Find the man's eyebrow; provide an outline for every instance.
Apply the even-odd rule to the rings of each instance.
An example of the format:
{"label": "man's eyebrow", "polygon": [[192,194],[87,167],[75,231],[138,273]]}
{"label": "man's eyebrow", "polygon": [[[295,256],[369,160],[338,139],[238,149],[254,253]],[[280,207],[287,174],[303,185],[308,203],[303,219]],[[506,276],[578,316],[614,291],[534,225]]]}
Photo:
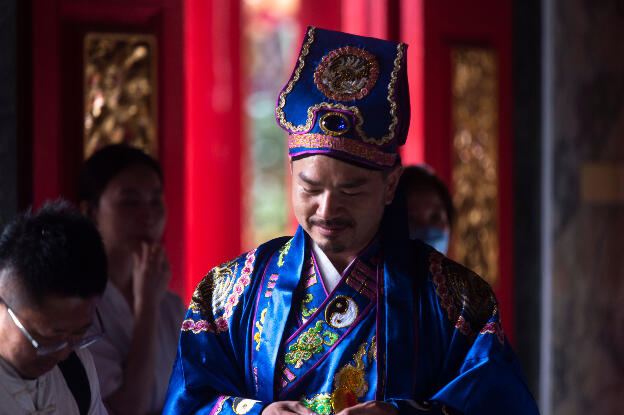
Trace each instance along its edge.
{"label": "man's eyebrow", "polygon": [[[94,323],[93,319],[91,322],[86,324],[75,330],[74,331],[73,333],[84,331],[88,330]],[[65,330],[60,329],[56,329],[52,332],[54,332],[54,334],[60,334],[65,333]],[[42,334],[38,334],[42,337],[45,337],[40,335]]]}
{"label": "man's eyebrow", "polygon": [[365,178],[360,178],[351,181],[339,184],[339,186],[337,187],[344,188],[355,188],[363,185],[367,183],[369,181]]}
{"label": "man's eyebrow", "polygon": [[[337,186],[340,188],[355,188],[363,185],[369,182],[367,178],[358,178],[356,179],[342,183]],[[304,182],[312,186],[320,186],[321,183],[311,179],[302,172],[297,176]]]}
{"label": "man's eyebrow", "polygon": [[320,182],[315,181],[309,178],[302,172],[301,171],[298,175],[299,178],[304,182],[312,186],[319,186],[320,184]]}

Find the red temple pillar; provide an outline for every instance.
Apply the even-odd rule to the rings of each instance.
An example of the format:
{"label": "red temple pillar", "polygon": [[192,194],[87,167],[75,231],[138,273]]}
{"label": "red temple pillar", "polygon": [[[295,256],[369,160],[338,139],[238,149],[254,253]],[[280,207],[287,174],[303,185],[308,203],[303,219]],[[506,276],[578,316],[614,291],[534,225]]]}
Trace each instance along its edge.
{"label": "red temple pillar", "polygon": [[184,292],[188,300],[199,280],[213,267],[240,254],[242,191],[245,185],[241,183],[242,133],[240,74],[240,6],[238,2],[211,0],[189,0],[184,3],[184,56],[185,78],[184,82],[185,128],[179,135],[184,142],[185,234],[185,258],[186,268]]}

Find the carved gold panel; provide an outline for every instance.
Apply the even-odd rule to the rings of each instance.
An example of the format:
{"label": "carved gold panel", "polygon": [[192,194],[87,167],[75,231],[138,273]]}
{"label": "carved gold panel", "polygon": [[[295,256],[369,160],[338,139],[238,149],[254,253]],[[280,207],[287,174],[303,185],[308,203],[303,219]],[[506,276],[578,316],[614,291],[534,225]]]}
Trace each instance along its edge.
{"label": "carved gold panel", "polygon": [[499,191],[498,168],[499,117],[498,110],[498,78],[497,57],[493,50],[485,48],[462,48],[451,50],[452,86],[452,131],[453,135],[452,148],[452,175],[453,201],[457,210],[457,218],[452,246],[454,259],[472,269],[493,285],[497,282],[499,275],[499,246],[498,203]]}
{"label": "carved gold panel", "polygon": [[107,145],[124,142],[142,149],[156,158],[158,154],[157,111],[156,37],[148,34],[88,33],[84,40],[84,155],[87,159],[94,151]]}

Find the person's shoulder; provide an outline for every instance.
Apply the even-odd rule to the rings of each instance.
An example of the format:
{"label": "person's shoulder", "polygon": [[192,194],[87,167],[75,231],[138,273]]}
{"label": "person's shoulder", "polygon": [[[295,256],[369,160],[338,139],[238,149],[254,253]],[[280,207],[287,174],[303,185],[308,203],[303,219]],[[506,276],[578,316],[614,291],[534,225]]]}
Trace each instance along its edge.
{"label": "person's shoulder", "polygon": [[448,318],[452,321],[467,334],[473,334],[487,323],[492,317],[498,313],[498,307],[496,298],[489,284],[476,273],[468,268],[448,258],[432,248],[428,255],[428,264],[431,281],[442,306],[446,311]]}
{"label": "person's shoulder", "polygon": [[166,291],[163,299],[164,307],[171,308],[175,308],[182,304],[183,304],[182,298],[176,293],[168,289]]}
{"label": "person's shoulder", "polygon": [[89,383],[91,398],[88,414],[91,415],[103,415],[108,413],[102,401],[101,391],[99,381],[98,375],[91,352],[87,348],[75,349],[76,354],[82,363]]}
{"label": "person's shoulder", "polygon": [[96,385],[99,390],[99,380],[97,374],[97,372],[92,354],[88,348],[79,348],[75,349],[75,353],[81,362],[83,366],[91,387],[92,392]]}
{"label": "person's shoulder", "polygon": [[225,275],[238,275],[242,270],[246,274],[250,274],[253,269],[255,264],[261,262],[265,259],[270,256],[276,251],[288,245],[293,237],[284,236],[276,238],[266,242],[256,248],[242,254],[235,258],[225,262],[215,267],[208,272],[200,283],[208,284],[209,282],[217,277]]}
{"label": "person's shoulder", "polygon": [[[163,299],[161,303],[161,313],[181,318],[185,315],[186,307],[182,299],[178,294],[168,289],[165,294]],[[175,319],[177,322],[177,318]]]}
{"label": "person's shoulder", "polygon": [[[233,259],[220,264],[209,271],[198,284],[192,296],[191,307],[196,311],[202,310],[208,316],[210,310],[216,311],[222,308],[226,308],[226,313],[235,304],[237,299],[256,276],[257,272],[273,253],[280,249],[284,249],[290,243],[291,237],[279,237],[271,240]],[[232,294],[236,294],[231,299]]]}

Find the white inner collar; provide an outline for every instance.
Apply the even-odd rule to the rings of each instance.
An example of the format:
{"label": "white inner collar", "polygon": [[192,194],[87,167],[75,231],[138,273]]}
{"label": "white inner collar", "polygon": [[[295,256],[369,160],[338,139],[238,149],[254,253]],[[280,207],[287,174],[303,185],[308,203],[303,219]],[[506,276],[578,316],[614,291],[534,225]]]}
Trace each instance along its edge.
{"label": "white inner collar", "polygon": [[[340,280],[342,276],[337,270],[330,260],[320,247],[310,238],[312,248],[321,278],[328,294],[332,292]],[[351,264],[344,269],[347,270]]]}

